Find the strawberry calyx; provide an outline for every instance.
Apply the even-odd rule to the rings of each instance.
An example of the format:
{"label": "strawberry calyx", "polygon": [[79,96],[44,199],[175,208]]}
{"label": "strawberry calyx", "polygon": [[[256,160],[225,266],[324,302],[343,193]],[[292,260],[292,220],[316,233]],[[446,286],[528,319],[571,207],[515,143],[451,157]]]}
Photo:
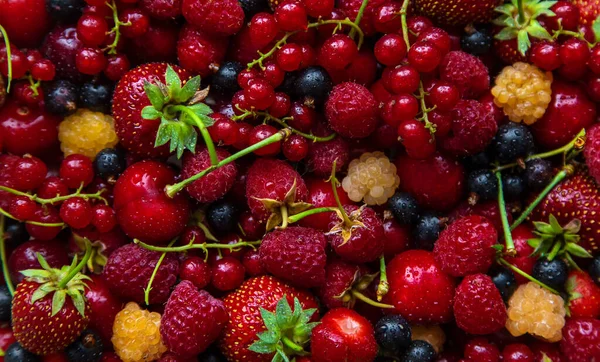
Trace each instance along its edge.
{"label": "strawberry calyx", "polygon": [[78,264],[78,256],[75,256],[71,265],[63,267],[59,269],[50,267],[46,260],[38,253],[37,257],[42,269],[31,269],[20,271],[28,280],[40,284],[39,288],[32,294],[30,303],[32,304],[52,293],[52,307],[51,316],[55,315],[63,308],[67,297],[71,298],[74,306],[81,315],[85,317],[85,300],[84,295],[86,286],[85,281],[92,279],[80,272],[88,261],[91,255],[91,249],[88,245],[86,249],[86,253]]}
{"label": "strawberry calyx", "polygon": [[[333,298],[340,299],[348,308],[353,309],[357,299],[377,308],[390,309],[395,307],[392,305],[386,304],[375,301],[365,295],[364,292],[372,283],[380,273],[366,274],[361,276],[360,270],[357,270],[354,275],[354,278],[348,288],[338,295]],[[378,301],[380,299],[378,293]]]}
{"label": "strawberry calyx", "polygon": [[101,273],[103,268],[106,264],[108,257],[103,253],[106,249],[105,245],[102,241],[98,240],[92,241],[87,238],[81,236],[76,233],[73,233],[73,239],[78,248],[82,251],[77,254],[83,257],[87,249],[90,248],[91,250],[91,254],[85,266],[90,272],[97,274]]}
{"label": "strawberry calyx", "polygon": [[268,231],[280,225],[283,228],[287,227],[289,220],[289,216],[295,215],[303,212],[309,209],[312,205],[308,203],[300,201],[296,201],[296,190],[297,186],[296,178],[282,201],[266,198],[254,198],[262,202],[266,209],[271,212],[266,224],[266,230]]}
{"label": "strawberry calyx", "polygon": [[209,151],[212,165],[216,165],[218,161],[213,142],[206,128],[212,125],[215,121],[207,115],[213,113],[211,108],[202,102],[208,94],[208,88],[200,89],[201,83],[200,76],[193,77],[182,86],[182,80],[169,64],[165,74],[166,84],[157,80],[153,83],[146,81],[144,85],[144,90],[151,104],[143,108],[141,114],[142,118],[148,120],[160,120],[161,124],[158,129],[154,147],[158,147],[170,143],[170,152],[178,151],[176,156],[180,159],[185,149],[195,152],[198,135],[195,126],[199,129]]}
{"label": "strawberry calyx", "polygon": [[311,318],[317,310],[314,308],[304,310],[298,298],[294,298],[294,310],[292,311],[285,294],[278,302],[274,313],[261,307],[260,313],[264,324],[267,330],[257,334],[258,340],[248,347],[249,350],[261,354],[274,354],[272,362],[290,361],[289,356],[299,355],[300,356],[309,355],[303,348],[309,341],[313,328],[317,326],[320,322],[310,322]]}
{"label": "strawberry calyx", "polygon": [[543,15],[550,17],[557,15],[549,9],[558,1],[524,0],[513,0],[494,9],[501,14],[493,23],[504,28],[496,34],[495,38],[502,41],[514,39],[517,38],[517,46],[520,53],[524,56],[530,47],[531,43],[530,37],[548,40],[552,40],[552,36],[539,22],[537,18]]}

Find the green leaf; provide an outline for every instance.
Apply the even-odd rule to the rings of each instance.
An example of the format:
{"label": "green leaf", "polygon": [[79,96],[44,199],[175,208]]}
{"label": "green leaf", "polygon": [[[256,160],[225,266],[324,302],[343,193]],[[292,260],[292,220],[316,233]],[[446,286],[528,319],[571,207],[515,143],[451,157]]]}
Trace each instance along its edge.
{"label": "green leaf", "polygon": [[23,270],[19,272],[27,278],[46,279],[48,278],[52,275],[49,271],[41,269],[26,269],[28,270]]}
{"label": "green leaf", "polygon": [[58,290],[54,293],[52,301],[52,311],[51,315],[53,316],[57,314],[62,308],[64,305],[66,298],[66,291],[64,290]]}
{"label": "green leaf", "polygon": [[187,148],[189,150],[194,153],[197,141],[197,131],[189,124],[179,121],[172,121],[168,120],[163,117],[161,121],[155,142],[155,147],[161,146],[170,141],[170,152],[177,151],[177,156],[179,159]]}
{"label": "green leaf", "polygon": [[274,344],[278,343],[281,337],[280,336],[276,331],[264,331],[266,332],[262,332],[257,335],[258,338],[266,343],[270,344]]}
{"label": "green leaf", "polygon": [[173,99],[179,103],[184,103],[194,96],[194,95],[199,88],[201,83],[201,79],[200,76],[196,76],[186,82],[186,83],[178,94]]}
{"label": "green leaf", "polygon": [[[538,3],[535,7],[536,13],[540,10],[547,10],[549,9],[557,3],[558,1],[553,0],[551,1],[544,1],[538,2]],[[554,15],[552,16],[555,16],[555,14],[553,13]]]}
{"label": "green leaf", "polygon": [[170,138],[169,121],[163,118],[161,121],[161,124],[158,129],[154,147],[158,147],[163,145],[167,143],[168,142]]}
{"label": "green leaf", "polygon": [[526,54],[531,44],[527,31],[523,29],[518,31],[518,37],[517,35],[518,43],[518,48],[519,52],[523,55],[527,55]]}
{"label": "green leaf", "polygon": [[542,222],[536,221],[533,222],[535,228],[537,232],[545,234],[553,234],[553,230],[550,224]]}
{"label": "green leaf", "polygon": [[248,348],[249,350],[260,354],[270,354],[276,351],[276,345],[274,344],[270,344],[263,342],[265,341],[258,340],[251,344]]}
{"label": "green leaf", "polygon": [[39,288],[32,294],[31,298],[31,302],[32,304],[39,300],[43,298],[50,293],[50,291],[45,289]]}
{"label": "green leaf", "polygon": [[532,247],[532,248],[536,248],[542,243],[542,239],[536,238],[532,238],[527,240],[528,245]]}
{"label": "green leaf", "polygon": [[598,16],[594,21],[592,24],[592,29],[595,37],[595,41],[598,42],[600,42],[600,16]]}
{"label": "green leaf", "polygon": [[266,328],[271,331],[274,331],[278,329],[277,326],[277,320],[275,314],[261,307],[260,312],[260,313]]}
{"label": "green leaf", "polygon": [[554,215],[550,215],[549,220],[550,225],[552,228],[553,233],[558,234],[562,233],[562,227]]}
{"label": "green leaf", "polygon": [[178,74],[176,73],[170,65],[168,65],[165,75],[166,84],[170,94],[171,98],[176,99],[181,90],[181,81]]}
{"label": "green leaf", "polygon": [[565,249],[568,253],[581,258],[592,258],[593,256],[585,249],[579,245],[578,245],[574,243],[567,243]]}
{"label": "green leaf", "polygon": [[198,116],[202,122],[206,127],[208,127],[212,126],[215,122],[216,121],[212,118],[204,115],[198,115]]}
{"label": "green leaf", "polygon": [[502,40],[508,40],[516,38],[518,34],[518,30],[512,27],[505,27],[505,28],[495,35],[495,39]]}
{"label": "green leaf", "polygon": [[145,107],[144,107],[141,113],[142,118],[145,119],[150,120],[154,120],[162,117],[162,112],[158,111],[154,106],[147,106]]}
{"label": "green leaf", "polygon": [[527,33],[533,37],[535,38],[542,39],[551,40],[552,38],[551,36],[545,28],[541,26],[539,22],[536,20],[532,20],[527,28]]}
{"label": "green leaf", "polygon": [[147,81],[145,81],[144,85],[144,89],[147,96],[152,106],[157,110],[162,110],[164,103],[164,96],[161,90],[158,86]]}
{"label": "green leaf", "polygon": [[285,294],[278,302],[276,308],[276,317],[278,326],[283,329],[289,326],[292,316],[292,312],[286,297]]}
{"label": "green leaf", "polygon": [[511,4],[504,4],[500,6],[499,6],[494,9],[495,11],[505,15],[510,16],[512,15],[512,11],[514,10],[514,6]]}
{"label": "green leaf", "polygon": [[52,269],[41,254],[40,253],[36,253],[36,257],[38,261],[42,268],[46,270],[50,270]]}
{"label": "green leaf", "polygon": [[283,358],[282,357],[279,353],[276,353],[273,357],[271,361],[272,362],[284,362]]}
{"label": "green leaf", "polygon": [[282,361],[286,362],[290,362],[288,357],[282,349],[278,349],[277,352],[276,356],[280,356]]}
{"label": "green leaf", "polygon": [[80,291],[76,290],[70,290],[68,294],[71,296],[73,303],[80,315],[85,316],[85,300],[83,296]]}

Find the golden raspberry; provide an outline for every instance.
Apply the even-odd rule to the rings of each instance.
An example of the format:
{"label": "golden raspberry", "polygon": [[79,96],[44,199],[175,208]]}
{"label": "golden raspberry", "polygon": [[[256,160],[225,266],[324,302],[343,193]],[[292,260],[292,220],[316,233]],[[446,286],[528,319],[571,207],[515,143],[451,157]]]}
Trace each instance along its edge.
{"label": "golden raspberry", "polygon": [[118,139],[114,129],[114,121],[111,116],[99,112],[95,112],[85,109],[80,109],[75,113],[65,118],[59,125],[59,139],[61,143],[61,149],[64,153],[65,157],[72,154],[81,154],[93,159],[100,150],[113,147],[118,143]]}
{"label": "golden raspberry", "polygon": [[495,85],[491,91],[496,105],[503,108],[505,113],[511,121],[519,123],[520,122],[530,125],[534,123],[543,116],[551,100],[551,86],[553,78],[551,72],[544,72],[533,65],[521,62],[518,62],[510,66],[505,67],[497,77]]}
{"label": "golden raspberry", "polygon": [[113,326],[113,334],[112,341],[115,351],[123,362],[145,362],[154,361],[160,358],[167,349],[163,343],[159,329],[161,316],[159,313],[142,310],[135,302],[129,302],[116,316]]}
{"label": "golden raspberry", "polygon": [[351,161],[348,168],[348,173],[342,182],[342,186],[352,201],[359,202],[362,200],[369,205],[380,205],[385,203],[394,193],[400,182],[395,165],[381,152],[363,153],[360,158]]}
{"label": "golden raspberry", "polygon": [[438,354],[443,350],[443,346],[446,340],[446,336],[444,332],[440,326],[436,325],[432,326],[427,326],[415,325],[411,326],[412,340],[420,340],[425,341],[432,345]]}
{"label": "golden raspberry", "polygon": [[518,287],[512,296],[509,301],[508,318],[506,325],[507,330],[514,336],[518,336],[528,333],[545,340],[549,342],[556,342],[561,340],[562,336],[561,330],[565,324],[565,313],[564,300],[559,296],[545,289],[533,282],[529,282]]}

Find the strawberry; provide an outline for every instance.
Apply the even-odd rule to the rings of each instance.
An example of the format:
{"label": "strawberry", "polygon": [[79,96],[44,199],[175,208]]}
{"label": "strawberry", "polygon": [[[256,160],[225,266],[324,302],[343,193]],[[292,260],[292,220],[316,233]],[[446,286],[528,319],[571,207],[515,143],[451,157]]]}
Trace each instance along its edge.
{"label": "strawberry", "polygon": [[[229,315],[229,321],[225,327],[219,341],[219,348],[228,360],[235,361],[258,362],[270,362],[276,354],[292,354],[290,348],[284,348],[281,340],[284,336],[286,342],[290,342],[300,349],[308,341],[317,314],[317,300],[307,292],[296,289],[270,276],[262,276],[247,280],[236,290],[222,300]],[[295,305],[293,313],[289,304]]]}
{"label": "strawberry", "polygon": [[503,329],[507,319],[507,311],[499,291],[494,284],[490,277],[484,274],[475,274],[465,277],[457,288],[453,309],[457,325],[463,330],[471,334],[477,334],[481,335],[494,333]]}
{"label": "strawberry", "polygon": [[456,277],[469,275],[475,273],[485,273],[493,263],[496,250],[492,247],[496,244],[498,236],[496,230],[489,220],[479,215],[472,215],[460,219],[451,224],[448,228],[442,231],[438,240],[435,244],[434,251],[435,260],[439,264],[441,269],[446,273]]}
{"label": "strawberry", "polygon": [[448,0],[444,1],[438,0],[415,0],[414,5],[417,12],[430,18],[438,24],[442,25],[459,26],[464,26],[473,23],[481,23],[490,21],[494,15],[494,8],[503,2],[498,0]]}
{"label": "strawberry", "polygon": [[509,64],[513,64],[517,62],[527,62],[527,56],[523,55],[519,52],[518,47],[517,39],[502,40],[494,39],[494,52],[504,63]]}
{"label": "strawberry", "polygon": [[378,347],[374,335],[374,331],[373,327],[368,320],[351,309],[343,308],[337,308],[330,311],[323,316],[320,323],[313,331],[311,342],[311,358],[313,362],[334,362],[338,361],[355,362],[373,362],[378,352]]}
{"label": "strawberry", "polygon": [[213,297],[207,292],[203,290],[199,290],[189,281],[184,280],[176,286],[167,303],[161,319],[160,330],[163,341],[170,351],[181,357],[194,357],[208,348],[210,344],[216,340],[228,320],[228,316],[222,301]]}
{"label": "strawberry", "polygon": [[[435,259],[433,253],[423,250],[408,250],[396,256],[387,266],[387,274],[390,292],[383,298],[395,306],[395,312],[400,314],[412,323],[444,323],[452,320],[452,307],[456,283],[453,277],[444,273]],[[414,278],[417,274],[420,278]]]}
{"label": "strawberry", "polygon": [[12,305],[12,324],[15,338],[24,348],[36,354],[45,355],[61,351],[74,341],[87,326],[89,322],[90,308],[86,303],[84,295],[85,281],[90,279],[79,272],[86,262],[85,258],[78,265],[75,258],[71,266],[64,266],[60,269],[51,268],[41,255],[38,260],[43,269],[29,269],[22,272],[27,278],[17,285]]}
{"label": "strawberry", "polygon": [[583,317],[592,318],[596,318],[600,317],[600,287],[595,284],[590,275],[585,272],[578,270],[572,270],[569,274],[569,276],[565,285],[569,298],[568,304],[571,317],[576,318]]}
{"label": "strawberry", "polygon": [[597,183],[600,183],[600,125],[595,123],[586,133],[586,141],[584,151],[585,161],[588,168],[589,173],[593,176]]}
{"label": "strawberry", "polygon": [[593,362],[600,354],[600,320],[589,318],[569,318],[562,331],[563,337],[560,343],[560,350],[568,362]]}
{"label": "strawberry", "polygon": [[327,241],[322,233],[313,229],[301,227],[288,227],[284,229],[272,231],[264,236],[259,249],[261,262],[269,273],[295,286],[306,288],[321,286],[325,279],[325,268],[327,260],[326,251]]}
{"label": "strawberry", "polygon": [[181,193],[171,198],[166,195],[164,191],[165,186],[175,182],[175,172],[165,164],[149,160],[145,160],[129,166],[118,180],[114,189],[114,206],[120,226],[127,236],[139,239],[144,242],[152,244],[165,244],[182,232],[188,222],[189,214],[189,203],[187,198]]}
{"label": "strawberry", "polygon": [[600,3],[594,0],[573,0],[573,4],[574,4],[579,8],[580,12],[580,23],[586,25],[591,25],[597,18],[600,14]]}

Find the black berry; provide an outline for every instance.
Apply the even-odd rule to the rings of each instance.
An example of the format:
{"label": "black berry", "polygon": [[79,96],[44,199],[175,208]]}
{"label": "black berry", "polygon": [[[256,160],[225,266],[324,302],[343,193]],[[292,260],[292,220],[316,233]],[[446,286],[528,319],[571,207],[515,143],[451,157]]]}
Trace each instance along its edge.
{"label": "black berry", "polygon": [[488,152],[485,151],[465,158],[465,164],[467,168],[471,170],[475,170],[485,168],[489,168],[493,161],[492,158]]}
{"label": "black berry", "polygon": [[27,231],[25,224],[12,219],[8,219],[6,224],[5,237],[6,242],[15,247],[29,240],[30,236]]}
{"label": "black berry", "polygon": [[10,321],[11,317],[11,311],[12,297],[6,285],[2,285],[0,288],[0,321],[6,322]]}
{"label": "black berry", "polygon": [[409,323],[400,315],[387,315],[380,319],[375,326],[375,338],[380,347],[387,352],[397,355],[408,347],[411,343],[411,331]]}
{"label": "black berry", "polygon": [[556,289],[562,289],[568,277],[568,267],[566,263],[559,259],[554,259],[551,261],[545,258],[541,258],[536,261],[532,271],[532,276],[539,281],[547,285]]}
{"label": "black berry", "polygon": [[435,242],[438,238],[441,231],[444,225],[444,223],[437,214],[426,212],[420,216],[415,225],[413,233],[414,235],[414,247],[419,249],[432,250]]}
{"label": "black berry", "polygon": [[268,7],[268,0],[238,0],[245,14],[246,19],[250,19],[256,14],[267,9]]}
{"label": "black berry", "polygon": [[239,85],[237,81],[238,74],[245,68],[241,63],[233,61],[227,61],[222,64],[217,72],[213,75],[211,83],[211,90],[223,95],[231,95],[240,89]]}
{"label": "black berry", "polygon": [[284,81],[282,83],[277,89],[277,91],[283,92],[290,95],[295,94],[295,82],[298,75],[298,72],[286,72],[284,77]]}
{"label": "black berry", "polygon": [[409,225],[415,223],[417,220],[419,215],[419,211],[416,199],[408,193],[399,192],[394,195],[388,200],[388,207],[396,219],[400,224],[405,224]]}
{"label": "black berry", "polygon": [[593,260],[589,268],[589,273],[592,278],[596,284],[600,286],[600,256],[596,256]]}
{"label": "black berry", "polygon": [[77,106],[78,94],[79,90],[77,86],[69,81],[65,80],[57,80],[47,85],[45,91],[45,109],[51,113],[61,116],[66,116],[75,112]]}
{"label": "black berry", "polygon": [[500,293],[504,301],[507,302],[514,292],[517,286],[517,282],[513,272],[506,268],[502,267],[498,267],[490,270],[490,276]]}
{"label": "black berry", "polygon": [[79,106],[82,108],[86,108],[95,112],[110,113],[113,88],[111,85],[105,84],[98,82],[86,82],[81,87],[79,95]]}
{"label": "black berry", "polygon": [[237,210],[235,206],[231,203],[226,201],[218,201],[210,205],[208,209],[206,217],[209,224],[214,230],[220,233],[224,233],[232,231],[236,227],[237,217]]}
{"label": "black berry", "polygon": [[198,361],[201,362],[227,362],[227,359],[221,354],[217,348],[211,347],[210,348],[199,356],[198,357]]}
{"label": "black berry", "polygon": [[551,162],[545,159],[534,159],[527,162],[524,177],[528,188],[534,191],[539,191],[546,187],[550,182],[553,176],[553,170]]}
{"label": "black berry", "polygon": [[51,17],[55,20],[59,22],[65,23],[69,23],[76,22],[79,17],[81,16],[83,8],[85,7],[85,2],[82,0],[46,0],[46,8]]}
{"label": "black berry", "polygon": [[432,362],[436,359],[437,354],[435,350],[432,345],[425,341],[417,340],[412,342],[404,354],[401,361],[404,362]]}
{"label": "black berry", "polygon": [[294,83],[295,93],[298,97],[304,101],[313,102],[316,104],[321,104],[325,102],[333,86],[331,78],[323,67],[317,66],[312,66],[300,71]]}
{"label": "black berry", "polygon": [[512,200],[517,200],[524,194],[526,187],[525,182],[521,176],[517,174],[505,174],[502,179],[504,195],[505,199]]}
{"label": "black berry", "polygon": [[501,163],[508,163],[515,162],[517,159],[526,157],[533,151],[534,147],[533,136],[526,126],[512,122],[509,122],[500,126],[496,135],[492,143],[492,147],[494,151],[497,160]]}
{"label": "black berry", "polygon": [[5,352],[4,358],[4,362],[36,362],[41,361],[40,357],[26,350],[17,342],[15,342],[8,347]]}
{"label": "black berry", "polygon": [[100,151],[96,156],[94,160],[94,168],[97,175],[103,179],[114,178],[118,177],[125,169],[126,166],[125,153],[117,149],[107,148]]}
{"label": "black berry", "polygon": [[461,37],[460,42],[462,50],[468,53],[475,55],[481,55],[489,52],[491,48],[492,44],[492,38],[487,30],[488,29],[479,29],[471,28],[468,32]]}
{"label": "black berry", "polygon": [[498,181],[495,175],[489,170],[482,169],[482,170],[473,171],[469,174],[467,182],[469,192],[473,194],[477,195],[478,199],[483,200],[491,200],[497,198],[498,192]]}
{"label": "black berry", "polygon": [[76,341],[67,347],[65,351],[69,362],[98,362],[102,358],[103,344],[100,337],[94,332],[90,330],[85,330]]}

